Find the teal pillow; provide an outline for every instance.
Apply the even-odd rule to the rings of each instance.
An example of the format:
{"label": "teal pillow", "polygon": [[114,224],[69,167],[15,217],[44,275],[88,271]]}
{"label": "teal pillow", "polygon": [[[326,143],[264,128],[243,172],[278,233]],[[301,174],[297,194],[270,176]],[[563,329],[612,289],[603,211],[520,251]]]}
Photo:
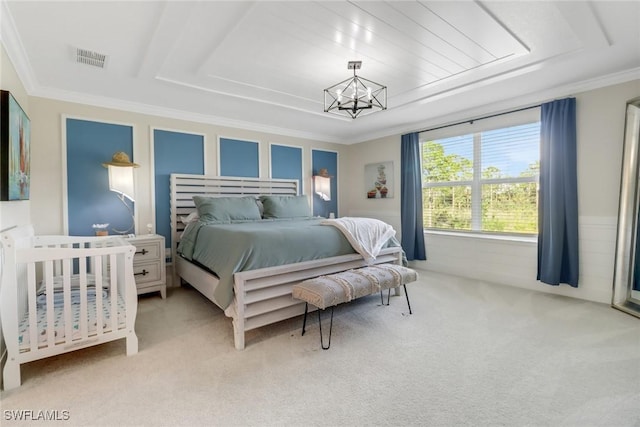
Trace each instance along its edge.
{"label": "teal pillow", "polygon": [[193,199],[195,203],[199,216],[202,221],[223,221],[248,220],[260,220],[261,218],[258,206],[254,197],[210,197],[194,196]]}
{"label": "teal pillow", "polygon": [[264,195],[266,196],[259,196],[263,206],[263,218],[297,218],[310,217],[311,214],[307,196],[290,196]]}

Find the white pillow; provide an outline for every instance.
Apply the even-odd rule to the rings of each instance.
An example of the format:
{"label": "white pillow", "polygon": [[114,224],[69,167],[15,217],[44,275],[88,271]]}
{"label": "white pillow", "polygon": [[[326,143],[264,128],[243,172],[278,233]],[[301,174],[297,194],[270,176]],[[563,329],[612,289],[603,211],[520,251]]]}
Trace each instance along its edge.
{"label": "white pillow", "polygon": [[183,224],[188,225],[189,223],[197,221],[199,218],[198,212],[196,211],[195,211],[186,216],[181,216],[180,219]]}

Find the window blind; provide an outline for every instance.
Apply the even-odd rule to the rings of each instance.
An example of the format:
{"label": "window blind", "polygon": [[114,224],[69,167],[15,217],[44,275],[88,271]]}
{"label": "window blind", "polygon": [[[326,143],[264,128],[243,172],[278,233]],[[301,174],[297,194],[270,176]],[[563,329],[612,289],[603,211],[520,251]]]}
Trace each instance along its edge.
{"label": "window blind", "polygon": [[537,234],[537,219],[540,122],[524,124],[422,142],[424,227],[452,230],[466,230],[497,233]]}

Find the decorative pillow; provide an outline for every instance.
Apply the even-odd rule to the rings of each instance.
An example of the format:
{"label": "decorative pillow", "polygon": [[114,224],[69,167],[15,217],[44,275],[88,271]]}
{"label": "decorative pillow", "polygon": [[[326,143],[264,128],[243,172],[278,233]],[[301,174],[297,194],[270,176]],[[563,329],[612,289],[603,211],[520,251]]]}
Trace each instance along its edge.
{"label": "decorative pillow", "polygon": [[258,206],[254,197],[210,197],[194,196],[193,198],[199,215],[201,220],[206,221],[223,221],[246,220],[260,220],[261,218]]}
{"label": "decorative pillow", "polygon": [[295,218],[310,217],[311,214],[307,196],[289,196],[265,195],[259,197],[263,205],[263,218]]}

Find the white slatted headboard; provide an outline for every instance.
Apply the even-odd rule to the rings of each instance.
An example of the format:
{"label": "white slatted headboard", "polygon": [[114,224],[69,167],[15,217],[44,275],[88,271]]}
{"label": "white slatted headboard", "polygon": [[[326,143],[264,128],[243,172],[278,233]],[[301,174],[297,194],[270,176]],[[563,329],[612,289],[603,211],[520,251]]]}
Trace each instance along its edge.
{"label": "white slatted headboard", "polygon": [[193,196],[215,197],[272,195],[290,195],[294,196],[299,194],[299,184],[297,180],[283,179],[249,178],[178,174],[170,174],[170,181],[171,197],[170,199],[172,254],[172,261],[176,259],[176,251],[184,225],[179,218],[186,216],[195,211],[195,205],[193,201]]}

